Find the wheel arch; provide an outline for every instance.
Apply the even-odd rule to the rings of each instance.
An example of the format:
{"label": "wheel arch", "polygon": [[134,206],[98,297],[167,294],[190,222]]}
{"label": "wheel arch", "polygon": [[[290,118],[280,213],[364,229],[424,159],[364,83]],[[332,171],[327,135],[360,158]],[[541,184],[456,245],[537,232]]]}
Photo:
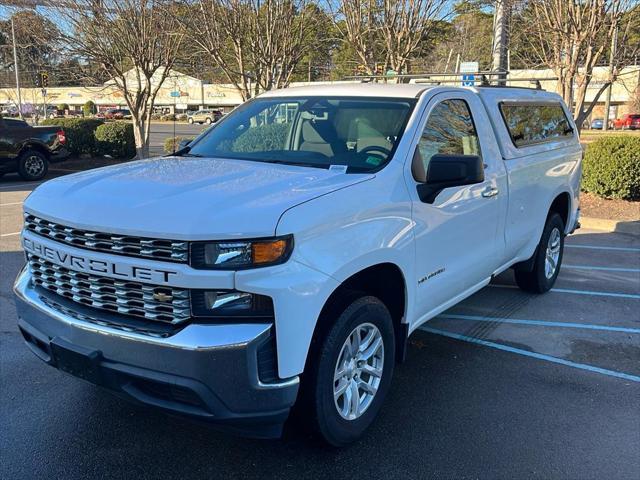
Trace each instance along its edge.
{"label": "wheel arch", "polygon": [[48,161],[50,158],[50,153],[47,147],[39,143],[33,142],[28,143],[24,144],[19,153],[17,158],[21,158],[28,150],[34,150],[40,153],[44,154]]}
{"label": "wheel arch", "polygon": [[548,211],[547,218],[553,213],[558,213],[561,217],[563,221],[565,226],[565,231],[568,227],[568,223],[570,218],[571,206],[571,197],[569,193],[564,191],[556,195],[550,206]]}
{"label": "wheel arch", "polygon": [[[566,234],[569,228],[568,222],[571,218],[571,196],[569,192],[565,191],[559,191],[555,196],[548,209],[544,222],[540,228],[539,233],[535,236],[536,242],[539,242],[539,238],[542,234],[544,227],[550,216],[554,213],[558,213],[562,218],[565,228],[565,232]],[[538,250],[538,243],[536,243],[531,256],[527,259],[514,264],[512,267],[517,271],[529,272],[533,270],[535,258]]]}
{"label": "wheel arch", "polygon": [[356,298],[363,294],[374,296],[382,301],[388,309],[393,320],[396,343],[396,359],[400,361],[404,360],[406,352],[406,344],[408,336],[408,325],[405,321],[408,300],[407,286],[404,274],[396,263],[384,262],[368,266],[352,274],[338,285],[329,296],[325,302],[315,326],[312,338],[312,343],[307,358],[307,364],[315,353],[315,348],[329,329],[334,319]]}

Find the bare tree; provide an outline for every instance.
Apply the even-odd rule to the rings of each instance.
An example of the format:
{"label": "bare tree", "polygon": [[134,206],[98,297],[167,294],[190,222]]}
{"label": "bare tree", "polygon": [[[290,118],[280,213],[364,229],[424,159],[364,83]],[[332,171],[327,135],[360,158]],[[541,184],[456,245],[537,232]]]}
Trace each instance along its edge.
{"label": "bare tree", "polygon": [[51,1],[49,6],[55,10],[65,28],[62,34],[63,42],[71,54],[96,65],[101,72],[111,78],[110,82],[120,91],[132,115],[137,155],[140,159],[148,156],[151,113],[157,94],[170,73],[182,39],[176,18],[175,3],[167,0],[66,0],[62,3]]}
{"label": "bare tree", "polygon": [[262,90],[285,87],[290,83],[292,74],[303,57],[311,46],[306,34],[311,29],[314,19],[306,8],[307,0],[187,0],[188,12],[180,20],[191,44],[195,45],[200,52],[210,56],[214,64],[222,70],[229,82],[235,86],[245,100],[253,96]]}
{"label": "bare tree", "polygon": [[369,74],[374,73],[376,63],[382,63],[385,72],[389,67],[399,74],[406,70],[409,60],[420,48],[421,43],[426,40],[434,28],[436,20],[441,19],[449,2],[445,0],[340,0],[336,18],[336,26],[342,30],[345,39],[352,47]]}
{"label": "bare tree", "polygon": [[[529,28],[526,35],[532,54],[542,64],[553,70],[558,79],[558,92],[569,106],[573,106],[573,116],[579,128],[590,113],[603,92],[615,81],[624,63],[634,56],[629,49],[638,49],[639,45],[633,45],[627,41],[630,26],[636,15],[640,13],[640,9],[630,9],[635,0],[530,0],[525,16],[528,20]],[[609,55],[612,66],[607,79],[603,82],[588,106],[585,101],[587,90],[593,77],[594,68],[608,60],[606,54],[617,31],[617,48],[614,55]]]}

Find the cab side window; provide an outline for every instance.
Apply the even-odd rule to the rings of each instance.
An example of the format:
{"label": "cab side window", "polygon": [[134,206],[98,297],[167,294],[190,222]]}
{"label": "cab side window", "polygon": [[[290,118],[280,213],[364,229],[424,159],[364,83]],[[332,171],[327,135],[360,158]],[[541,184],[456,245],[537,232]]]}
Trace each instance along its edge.
{"label": "cab side window", "polygon": [[443,101],[434,107],[426,124],[418,145],[418,151],[422,160],[425,172],[427,172],[430,159],[436,154],[455,155],[472,155],[481,156],[479,140],[468,105],[463,99],[451,99]]}

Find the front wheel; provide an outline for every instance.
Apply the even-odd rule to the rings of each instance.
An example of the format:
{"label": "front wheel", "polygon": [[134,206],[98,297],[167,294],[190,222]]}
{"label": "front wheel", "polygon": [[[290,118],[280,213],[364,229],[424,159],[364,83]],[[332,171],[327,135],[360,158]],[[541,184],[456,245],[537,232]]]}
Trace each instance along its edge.
{"label": "front wheel", "polygon": [[310,399],[312,403],[314,429],[331,445],[342,446],[357,440],[373,422],[381,407],[390,385],[394,367],[395,348],[394,331],[391,315],[385,305],[376,297],[364,296],[354,301],[344,309],[321,342],[316,359],[316,364],[312,366],[308,386],[311,390]]}
{"label": "front wheel", "polygon": [[48,168],[48,159],[44,154],[36,150],[26,150],[20,157],[18,161],[18,172],[22,179],[28,181],[40,180],[47,174]]}
{"label": "front wheel", "polygon": [[560,215],[556,213],[552,213],[548,218],[540,241],[534,255],[532,271],[515,271],[515,279],[518,286],[523,290],[534,293],[544,293],[550,290],[554,285],[560,270],[563,257],[564,241],[564,223]]}

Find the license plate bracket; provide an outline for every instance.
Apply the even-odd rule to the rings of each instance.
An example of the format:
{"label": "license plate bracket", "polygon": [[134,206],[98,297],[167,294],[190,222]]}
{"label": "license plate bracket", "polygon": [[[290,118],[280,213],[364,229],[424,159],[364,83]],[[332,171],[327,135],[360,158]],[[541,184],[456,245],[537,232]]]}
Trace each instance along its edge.
{"label": "license plate bracket", "polygon": [[100,351],[88,349],[76,346],[56,337],[52,340],[50,345],[55,366],[62,371],[96,384],[101,384],[101,376],[100,361],[102,356]]}

